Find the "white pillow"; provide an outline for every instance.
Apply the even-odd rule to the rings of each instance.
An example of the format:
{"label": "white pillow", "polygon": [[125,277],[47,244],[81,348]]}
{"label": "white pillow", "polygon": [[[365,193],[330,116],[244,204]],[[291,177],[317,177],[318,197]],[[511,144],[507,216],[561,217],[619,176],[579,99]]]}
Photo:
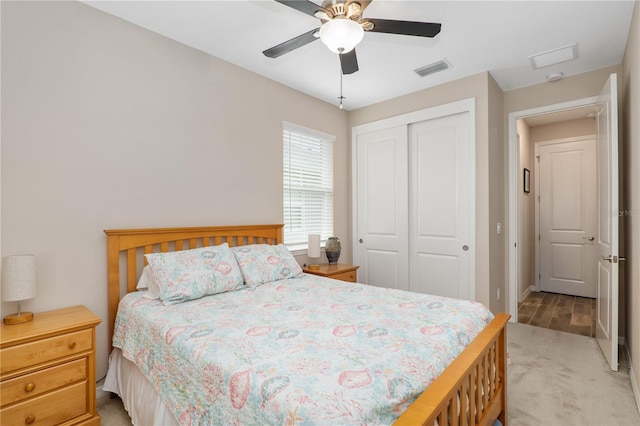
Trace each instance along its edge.
{"label": "white pillow", "polygon": [[146,290],[142,297],[150,299],[160,299],[160,289],[158,281],[155,275],[149,265],[148,265],[143,268],[141,276],[137,284],[136,289],[139,290]]}

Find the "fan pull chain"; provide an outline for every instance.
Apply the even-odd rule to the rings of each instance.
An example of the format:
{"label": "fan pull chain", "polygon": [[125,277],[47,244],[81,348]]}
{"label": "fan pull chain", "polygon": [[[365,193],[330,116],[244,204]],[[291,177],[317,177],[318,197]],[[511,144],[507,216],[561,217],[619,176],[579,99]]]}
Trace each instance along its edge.
{"label": "fan pull chain", "polygon": [[[343,74],[342,67],[340,67],[340,96],[338,97],[339,101],[339,108],[342,109],[343,109],[343,101],[345,98],[343,95]],[[343,53],[339,54],[342,55],[342,54]]]}

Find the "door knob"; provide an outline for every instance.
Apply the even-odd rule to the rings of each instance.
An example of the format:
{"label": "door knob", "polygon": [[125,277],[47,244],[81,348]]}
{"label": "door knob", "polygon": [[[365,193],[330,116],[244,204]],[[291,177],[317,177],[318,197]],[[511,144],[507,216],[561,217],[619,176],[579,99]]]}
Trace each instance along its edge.
{"label": "door knob", "polygon": [[594,241],[595,238],[592,236],[588,236],[590,237],[582,237],[582,239],[585,239],[591,242]]}
{"label": "door knob", "polygon": [[605,260],[611,263],[617,263],[620,261],[626,261],[626,259],[625,257],[621,257],[609,255],[610,256],[601,256],[602,260]]}
{"label": "door knob", "polygon": [[363,244],[361,243],[363,243],[363,239],[359,239],[359,243]]}
{"label": "door knob", "polygon": [[469,249],[470,248],[466,245],[463,245],[462,249],[465,251],[468,251]]}

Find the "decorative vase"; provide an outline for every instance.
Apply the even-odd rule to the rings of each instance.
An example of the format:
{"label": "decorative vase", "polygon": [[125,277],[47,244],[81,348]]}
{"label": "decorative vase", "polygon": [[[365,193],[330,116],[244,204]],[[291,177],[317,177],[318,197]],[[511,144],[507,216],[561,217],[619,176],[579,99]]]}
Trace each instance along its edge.
{"label": "decorative vase", "polygon": [[339,238],[335,237],[329,237],[326,243],[325,248],[326,255],[328,260],[329,264],[337,264],[341,251],[341,244]]}

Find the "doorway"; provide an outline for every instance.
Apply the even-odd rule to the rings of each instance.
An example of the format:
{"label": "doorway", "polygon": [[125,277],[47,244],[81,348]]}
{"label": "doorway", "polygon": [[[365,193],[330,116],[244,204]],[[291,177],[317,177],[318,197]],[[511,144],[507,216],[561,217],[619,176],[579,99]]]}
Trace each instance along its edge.
{"label": "doorway", "polygon": [[584,107],[592,107],[597,121],[597,144],[598,226],[596,238],[599,253],[598,262],[596,312],[596,335],[597,341],[611,369],[617,371],[618,367],[619,241],[619,222],[617,214],[619,210],[618,163],[618,111],[617,76],[614,72],[608,78],[598,96],[509,114],[508,128],[509,200],[509,309],[513,321],[517,320],[518,308],[518,284],[517,279],[520,269],[518,258],[522,243],[519,239],[520,220],[518,202],[519,198],[516,185],[519,168],[518,158],[520,154],[516,128],[517,119],[540,116],[554,112],[569,112]]}
{"label": "doorway", "polygon": [[593,237],[596,231],[596,145],[595,136],[597,129],[592,107],[581,107],[566,111],[522,118],[517,121],[520,170],[524,171],[521,179],[519,192],[520,222],[519,232],[520,252],[520,273],[518,279],[518,322],[591,337],[595,336],[595,304],[597,249]]}
{"label": "doorway", "polygon": [[[535,236],[535,176],[531,176],[529,192],[524,192],[524,169],[535,171],[535,158],[534,147],[530,139],[530,128],[584,118],[593,111],[598,97],[591,97],[573,101],[521,111],[509,114],[508,130],[509,172],[509,240],[510,244],[509,257],[509,294],[508,299],[511,321],[517,322],[519,306],[531,292],[537,290],[537,266],[535,260],[537,234]],[[545,139],[541,136],[540,141]]]}
{"label": "doorway", "polygon": [[520,269],[518,256],[522,250],[517,244],[522,244],[518,230],[520,223],[519,197],[517,188],[520,152],[517,135],[516,122],[522,118],[540,116],[554,112],[569,112],[584,107],[592,107],[597,121],[598,171],[598,226],[596,240],[598,244],[598,262],[596,312],[596,339],[611,369],[618,372],[618,348],[619,260],[619,221],[617,213],[620,209],[618,180],[619,176],[618,139],[618,77],[614,72],[608,78],[598,96],[590,98],[510,113],[508,123],[509,201],[509,310],[515,322],[518,314],[518,284],[517,280]]}

